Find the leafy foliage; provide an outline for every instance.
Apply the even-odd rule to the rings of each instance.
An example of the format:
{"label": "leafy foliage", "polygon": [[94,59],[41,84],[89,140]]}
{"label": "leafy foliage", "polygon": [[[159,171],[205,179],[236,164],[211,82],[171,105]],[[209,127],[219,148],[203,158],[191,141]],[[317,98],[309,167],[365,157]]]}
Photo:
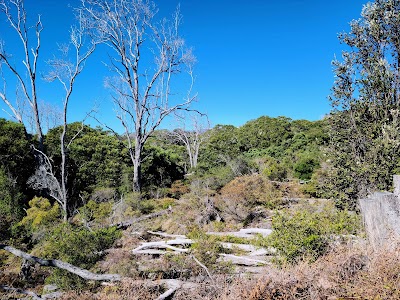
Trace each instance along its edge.
{"label": "leafy foliage", "polygon": [[21,220],[20,225],[24,226],[28,232],[34,232],[39,230],[50,226],[56,223],[61,215],[61,211],[58,203],[54,203],[53,206],[48,199],[41,197],[35,197],[28,202],[30,207],[27,211],[27,215]]}
{"label": "leafy foliage", "polygon": [[144,151],[143,150],[145,159],[142,164],[143,176],[142,178],[143,182],[143,190],[148,192],[153,191],[153,198],[158,191],[162,193],[161,197],[165,195],[166,191],[160,191],[160,189],[170,187],[174,181],[183,179],[184,171],[181,159],[182,157],[171,148],[164,149],[150,144],[145,146]]}
{"label": "leafy foliage", "polygon": [[302,259],[313,261],[326,252],[329,242],[330,235],[353,234],[357,233],[360,228],[360,221],[357,215],[344,211],[335,209],[332,205],[327,205],[321,209],[314,210],[310,207],[303,208],[292,212],[288,210],[277,212],[273,218],[272,225],[274,230],[271,235],[267,238],[266,243],[271,246],[277,249],[281,258],[281,262],[294,263]]}
{"label": "leafy foliage", "polygon": [[[40,249],[41,255],[48,258],[57,259],[67,262],[85,269],[90,269],[103,256],[102,251],[111,247],[115,240],[120,237],[120,233],[115,227],[93,230],[91,231],[83,227],[76,227],[66,222],[55,227],[47,236]],[[64,289],[67,288],[82,289],[85,285],[85,281],[76,275],[72,275],[63,270],[56,269],[47,281],[55,284]]]}
{"label": "leafy foliage", "polygon": [[26,183],[28,178],[33,172],[35,165],[33,157],[31,153],[28,141],[28,136],[23,125],[0,118],[0,239],[4,239],[9,237],[11,233],[11,227],[20,221],[24,215],[23,209],[27,206],[27,200],[33,195],[32,191],[28,188]]}
{"label": "leafy foliage", "polygon": [[23,201],[24,199],[23,195],[20,191],[15,181],[8,175],[6,173],[2,167],[0,167],[0,240],[8,238],[12,232],[10,230],[12,226],[21,220],[24,215],[23,209],[24,205]]}
{"label": "leafy foliage", "polygon": [[80,212],[83,218],[87,221],[91,221],[96,220],[97,222],[101,222],[103,221],[108,217],[109,217],[112,211],[112,202],[103,202],[99,203],[93,200],[89,200],[86,204],[79,209]]}
{"label": "leafy foliage", "polygon": [[351,47],[343,53],[341,61],[337,60],[333,61],[335,78],[331,100],[333,110],[329,118],[331,142],[329,147],[332,164],[331,177],[327,182],[326,189],[332,191],[331,196],[339,199],[340,204],[354,208],[356,204],[355,200],[360,197],[364,197],[370,190],[390,190],[393,175],[399,164],[398,158],[400,154],[399,117],[400,106],[399,95],[399,69],[400,47],[398,36],[400,6],[396,0],[380,0],[368,4],[364,6],[360,19],[351,22],[351,29],[349,33],[343,33],[339,37],[342,43]]}
{"label": "leafy foliage", "polygon": [[[94,129],[80,123],[73,123],[69,125],[67,135],[67,141],[69,141],[74,137],[76,138],[70,143],[68,155],[68,164],[67,169],[69,181],[69,195],[77,201],[79,194],[86,193],[90,194],[97,188],[118,188],[121,184],[121,174],[127,162],[127,151],[123,144],[116,136],[112,135],[108,132],[98,128]],[[48,153],[52,158],[56,167],[56,174],[59,175],[57,167],[60,161],[59,146],[60,142],[59,138],[62,127],[56,127],[48,132],[46,136],[46,145]]]}
{"label": "leafy foliage", "polygon": [[33,157],[31,153],[28,139],[29,137],[22,124],[13,122],[0,118],[0,164],[5,172],[9,174],[11,178],[14,178],[17,184],[23,192],[32,192],[27,190],[26,181],[33,172],[35,166]]}

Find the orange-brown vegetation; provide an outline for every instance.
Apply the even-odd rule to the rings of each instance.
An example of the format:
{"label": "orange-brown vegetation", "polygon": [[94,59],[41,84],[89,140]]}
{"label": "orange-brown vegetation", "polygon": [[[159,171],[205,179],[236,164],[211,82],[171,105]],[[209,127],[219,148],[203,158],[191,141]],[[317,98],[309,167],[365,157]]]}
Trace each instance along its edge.
{"label": "orange-brown vegetation", "polygon": [[[279,299],[283,300],[300,299],[304,300],[327,299],[400,299],[400,253],[393,247],[376,252],[370,252],[365,246],[339,246],[312,264],[303,263],[278,269],[273,267],[269,268],[266,272],[258,277],[230,275],[215,275],[213,283],[205,279],[188,288],[179,289],[171,299],[176,300],[196,299],[211,300],[260,300]],[[155,284],[149,284],[142,281],[128,279],[115,285],[102,287],[94,294],[86,292],[82,294],[71,292],[66,293],[62,299],[94,299],[103,300],[126,299],[154,299],[164,291],[162,287]]]}
{"label": "orange-brown vegetation", "polygon": [[[235,300],[243,299],[247,300],[290,299],[381,299],[400,299],[400,253],[396,244],[375,252],[361,243],[356,243],[332,247],[329,252],[312,263],[301,262],[293,266],[286,266],[279,268],[271,266],[263,269],[264,273],[254,276],[247,274],[222,274],[218,272],[212,273],[213,281],[201,274],[201,268],[195,272],[196,265],[189,257],[185,259],[163,258],[154,264],[154,275],[160,270],[158,277],[146,278],[138,272],[137,263],[142,263],[141,259],[137,259],[130,255],[130,250],[139,243],[142,237],[138,238],[127,231],[116,248],[109,252],[105,260],[97,265],[98,269],[106,272],[115,270],[127,277],[121,283],[113,283],[95,288],[90,291],[70,291],[65,293],[61,299],[95,299],[102,300],[125,299],[154,299],[166,290],[164,286],[157,284],[157,280],[163,278],[160,271],[189,269],[193,268],[190,279],[182,272],[173,275],[183,282],[189,280],[195,284],[189,288],[178,289],[171,299]],[[35,291],[40,295],[40,285],[44,283],[38,277],[47,268],[39,268],[33,275],[35,280],[30,283],[24,283],[19,279],[16,259],[10,257],[1,272],[1,282],[6,285],[23,288]],[[15,299],[16,294],[6,293],[0,295],[0,299]],[[1,253],[3,262],[8,259]]]}
{"label": "orange-brown vegetation", "polygon": [[280,206],[288,204],[291,199],[304,197],[299,184],[295,182],[281,182],[271,181],[261,175],[256,174],[238,177],[234,179],[222,188],[219,194],[216,198],[216,205],[222,209],[222,216],[226,222],[243,222],[248,223],[259,214],[262,217],[266,217],[265,210],[277,208]]}

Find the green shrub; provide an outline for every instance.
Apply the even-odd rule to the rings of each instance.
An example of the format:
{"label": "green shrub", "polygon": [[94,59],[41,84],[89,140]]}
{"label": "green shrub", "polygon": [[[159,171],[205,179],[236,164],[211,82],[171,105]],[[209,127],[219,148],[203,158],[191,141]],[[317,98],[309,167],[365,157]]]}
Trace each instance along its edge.
{"label": "green shrub", "polygon": [[54,203],[53,206],[48,199],[41,197],[34,197],[29,203],[30,208],[26,210],[27,215],[19,222],[19,225],[25,227],[27,231],[33,233],[42,229],[47,228],[52,224],[58,222],[61,216],[61,211],[58,203]]}
{"label": "green shrub", "polygon": [[16,183],[4,169],[0,166],[0,240],[7,239],[11,236],[11,230],[12,226],[21,220],[24,215],[23,205],[23,201],[24,197]]}
{"label": "green shrub", "polygon": [[[62,260],[71,264],[85,269],[89,269],[94,266],[97,261],[103,256],[102,251],[111,247],[115,240],[120,237],[120,233],[115,227],[93,230],[91,231],[83,227],[76,227],[66,222],[55,227],[46,237],[40,248],[38,250],[42,256],[49,258]],[[54,270],[53,274],[45,281],[53,283],[64,289],[82,289],[85,285],[85,281],[79,277],[71,274],[63,270]]]}
{"label": "green shrub", "polygon": [[108,216],[109,217],[112,211],[112,202],[106,202],[98,203],[93,200],[89,200],[84,206],[79,209],[80,212],[84,218],[88,221],[90,221],[95,220],[100,222],[105,220]]}
{"label": "green shrub", "polygon": [[159,199],[155,199],[154,202],[156,211],[157,210],[163,210],[167,209],[176,205],[176,199],[172,198],[163,198]]}
{"label": "green shrub", "polygon": [[303,180],[310,180],[313,174],[314,170],[318,168],[320,165],[320,160],[317,153],[307,152],[303,154],[302,154],[297,162],[294,166],[294,173],[295,177],[296,177]]}
{"label": "green shrub", "polygon": [[[287,168],[280,162],[276,159],[272,157],[267,156],[260,159],[259,160],[259,164],[261,164],[261,171],[264,176],[271,180],[282,181],[287,178],[288,172]],[[262,159],[262,163],[260,162]]]}
{"label": "green shrub", "polygon": [[204,231],[197,227],[195,227],[188,233],[187,237],[195,241],[191,246],[191,250],[193,255],[210,270],[218,270],[220,271],[229,269],[229,266],[223,263],[218,263],[217,261],[220,253],[224,253],[225,249],[221,245],[219,242],[218,237],[206,234]]}
{"label": "green shrub", "polygon": [[330,203],[321,209],[323,210],[313,210],[309,208],[303,208],[293,212],[288,210],[275,213],[272,222],[273,232],[265,241],[267,245],[276,248],[280,257],[278,263],[294,263],[301,259],[313,261],[326,252],[329,242],[330,236],[335,235],[354,234],[358,232],[360,228],[360,221],[358,216],[347,211],[341,211],[334,208]]}

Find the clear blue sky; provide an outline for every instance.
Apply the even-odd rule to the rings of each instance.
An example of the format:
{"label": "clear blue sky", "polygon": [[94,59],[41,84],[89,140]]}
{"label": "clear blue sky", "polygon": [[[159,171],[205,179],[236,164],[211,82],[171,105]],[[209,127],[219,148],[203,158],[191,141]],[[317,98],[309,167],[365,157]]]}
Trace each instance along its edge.
{"label": "clear blue sky", "polygon": [[[367,1],[357,0],[337,0],[333,1],[315,0],[288,0],[284,1],[270,0],[157,0],[161,15],[169,16],[180,2],[183,16],[182,32],[187,43],[193,47],[198,61],[195,72],[196,78],[195,90],[200,96],[196,107],[207,113],[212,124],[231,124],[239,126],[252,119],[265,115],[274,117],[282,115],[295,119],[318,120],[331,110],[327,99],[334,80],[331,63],[335,54],[339,56],[343,47],[337,39],[337,33],[349,30],[349,21],[359,18],[362,7]],[[120,130],[115,119],[108,89],[103,89],[103,81],[106,71],[98,64],[101,54],[96,54],[88,64],[77,84],[70,106],[70,121],[79,120],[96,102],[100,104],[100,118]],[[42,51],[45,61],[56,53],[57,43],[65,42],[72,20],[72,13],[68,6],[78,5],[78,0],[55,1],[51,0],[26,0],[26,6],[31,17],[40,12],[44,26]],[[42,100],[60,103],[60,95],[55,92],[55,86],[42,82],[39,90]],[[6,41],[6,47],[15,44],[4,22],[0,26],[0,38]],[[6,117],[4,113],[0,111],[0,117]],[[45,71],[45,64],[39,66]]]}

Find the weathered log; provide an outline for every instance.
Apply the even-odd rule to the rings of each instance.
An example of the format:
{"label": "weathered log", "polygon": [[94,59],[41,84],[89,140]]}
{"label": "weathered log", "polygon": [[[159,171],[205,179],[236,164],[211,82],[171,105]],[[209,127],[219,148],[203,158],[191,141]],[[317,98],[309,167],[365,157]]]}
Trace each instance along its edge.
{"label": "weathered log", "polygon": [[170,251],[155,249],[148,249],[138,250],[134,249],[133,251],[132,249],[132,254],[139,254],[156,255],[163,255],[168,253],[177,254],[179,254],[178,253],[174,251]]}
{"label": "weathered log", "polygon": [[[154,250],[156,249],[144,249],[149,247],[151,248],[155,248],[168,249],[174,252],[181,253],[185,253],[189,251],[188,249],[184,249],[172,246],[165,244],[161,244],[159,245],[154,245],[152,246],[144,245],[132,250],[132,253],[135,254],[166,254],[167,252],[168,251],[164,251],[164,253],[158,252],[160,253],[154,253]],[[147,250],[151,250],[150,252]]]}
{"label": "weathered log", "polygon": [[15,292],[15,293],[27,295],[31,297],[36,300],[40,300],[44,299],[35,293],[31,291],[21,289],[17,288],[15,288],[3,285],[0,285],[0,289],[9,292]]}
{"label": "weathered log", "polygon": [[96,274],[89,271],[59,260],[53,259],[45,259],[34,256],[22,251],[10,246],[6,245],[0,244],[0,250],[4,250],[9,252],[16,256],[20,257],[38,264],[42,266],[56,267],[67,271],[77,275],[83,278],[88,280],[105,281],[121,281],[121,276],[117,274]]}
{"label": "weathered log", "polygon": [[[168,253],[186,253],[190,251],[185,248],[178,248],[171,245],[177,245],[185,247],[190,244],[194,243],[194,241],[185,237],[187,236],[181,235],[173,235],[165,234],[161,232],[149,232],[149,233],[161,236],[172,237],[180,237],[172,240],[162,241],[149,242],[143,243],[132,251],[133,254],[139,254],[160,255]],[[243,251],[250,252],[247,256],[255,256],[272,255],[276,253],[276,250],[272,248],[255,247],[255,246],[248,244],[240,244],[224,242],[220,242],[222,247],[228,249],[232,249],[236,248]],[[269,234],[272,230],[266,229],[253,228],[253,229],[244,230],[241,234],[253,236],[246,232],[249,232]],[[220,234],[224,236],[226,234],[229,236],[231,232],[227,233]],[[168,249],[173,251],[164,251],[159,249]]]}
{"label": "weathered log", "polygon": [[260,234],[265,237],[266,236],[270,235],[272,233],[272,229],[258,228],[248,228],[244,229],[240,229],[239,232],[252,235],[250,234]]}
{"label": "weathered log", "polygon": [[157,300],[162,300],[166,299],[170,296],[172,295],[182,286],[182,282],[178,280],[171,279],[169,280],[164,282],[164,283],[169,289],[161,295],[160,296],[155,299]]}
{"label": "weathered log", "polygon": [[254,256],[271,255],[276,253],[276,250],[272,248],[267,249],[262,247],[258,247],[248,244],[239,244],[235,243],[221,242],[221,246],[226,249],[235,249],[235,248],[243,251],[250,252],[248,255],[250,256]]}
{"label": "weathered log", "polygon": [[258,265],[265,265],[270,263],[264,260],[261,260],[250,257],[242,256],[238,256],[230,254],[220,254],[222,260],[231,262],[232,264],[239,265],[251,266]]}
{"label": "weathered log", "polygon": [[271,234],[272,230],[271,229],[255,228],[248,228],[246,229],[241,229],[237,232],[208,232],[206,233],[210,235],[225,236],[230,236],[242,238],[254,238],[255,234],[260,234],[265,237]]}
{"label": "weathered log", "polygon": [[[173,240],[164,241],[150,242],[144,243],[140,246],[132,250],[133,255],[134,254],[139,254],[141,250],[152,249],[168,249],[177,252],[188,252],[189,250],[187,249],[175,247],[172,245],[178,245],[185,246],[193,243],[193,241],[189,239],[175,239]],[[151,254],[153,253],[148,253]]]}

